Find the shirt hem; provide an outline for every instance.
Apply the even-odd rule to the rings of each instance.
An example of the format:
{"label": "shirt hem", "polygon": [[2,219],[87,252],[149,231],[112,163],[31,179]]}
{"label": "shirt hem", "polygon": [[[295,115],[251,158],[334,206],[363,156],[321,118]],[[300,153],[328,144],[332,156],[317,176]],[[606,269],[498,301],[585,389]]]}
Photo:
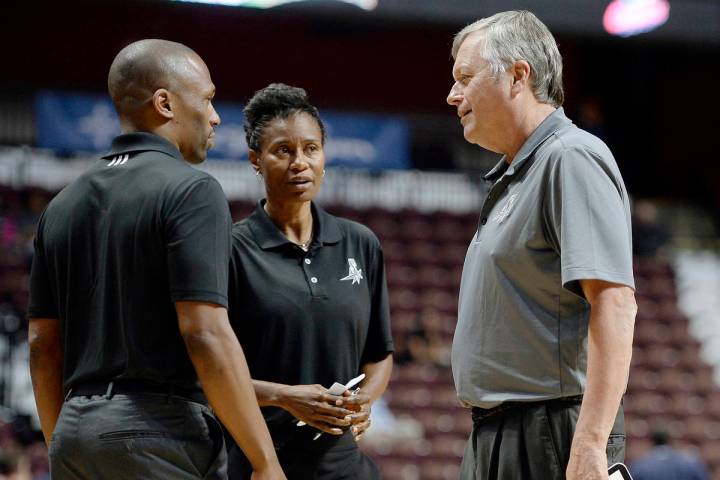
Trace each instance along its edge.
{"label": "shirt hem", "polygon": [[212,303],[219,305],[227,309],[228,307],[228,299],[226,296],[215,293],[205,292],[191,292],[171,293],[171,299],[173,302],[182,301],[198,301]]}
{"label": "shirt hem", "polygon": [[632,274],[599,270],[595,269],[577,268],[562,269],[562,283],[565,288],[571,282],[582,280],[601,280],[624,285],[629,287],[635,289],[634,279]]}

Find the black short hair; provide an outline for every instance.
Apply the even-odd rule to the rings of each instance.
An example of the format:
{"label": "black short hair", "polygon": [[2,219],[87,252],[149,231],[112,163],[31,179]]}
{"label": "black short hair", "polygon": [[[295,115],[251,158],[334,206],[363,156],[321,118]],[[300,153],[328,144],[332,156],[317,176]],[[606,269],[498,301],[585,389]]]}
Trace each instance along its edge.
{"label": "black short hair", "polygon": [[309,102],[309,97],[304,89],[279,83],[273,83],[255,93],[244,108],[244,127],[248,147],[252,150],[259,150],[264,129],[271,121],[277,118],[287,118],[294,114],[302,112],[308,114],[315,119],[321,131],[323,144],[325,143],[326,135],[325,127],[320,117],[318,109]]}

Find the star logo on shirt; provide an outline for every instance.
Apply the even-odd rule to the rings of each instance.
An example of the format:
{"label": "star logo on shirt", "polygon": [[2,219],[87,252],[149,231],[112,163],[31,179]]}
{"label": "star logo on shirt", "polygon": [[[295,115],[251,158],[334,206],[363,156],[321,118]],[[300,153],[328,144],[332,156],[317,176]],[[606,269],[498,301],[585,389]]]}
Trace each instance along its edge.
{"label": "star logo on shirt", "polygon": [[506,203],[501,210],[491,219],[497,223],[501,223],[509,216],[516,201],[518,194],[512,194],[508,199],[507,203]]}
{"label": "star logo on shirt", "polygon": [[351,280],[353,284],[360,284],[360,280],[363,279],[362,270],[358,268],[355,259],[348,257],[349,271],[348,275],[340,279],[340,281],[346,281]]}

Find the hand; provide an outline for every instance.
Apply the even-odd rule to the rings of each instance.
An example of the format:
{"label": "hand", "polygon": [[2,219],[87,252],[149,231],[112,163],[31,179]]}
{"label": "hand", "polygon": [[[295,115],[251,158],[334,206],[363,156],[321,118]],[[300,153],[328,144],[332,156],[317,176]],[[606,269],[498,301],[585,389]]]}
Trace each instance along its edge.
{"label": "hand", "polygon": [[354,394],[347,390],[343,395],[344,404],[346,408],[355,411],[350,417],[352,426],[351,431],[355,438],[355,441],[359,441],[365,432],[370,426],[370,415],[371,413],[370,396],[360,391]]}
{"label": "hand", "polygon": [[359,389],[354,393],[347,389],[342,395],[340,404],[347,409],[355,412],[359,412],[363,410],[363,407],[369,411],[371,399],[370,395],[366,394]]}
{"label": "hand", "polygon": [[606,452],[606,448],[604,444],[593,444],[589,445],[579,441],[574,441],[570,453],[570,458],[566,472],[566,480],[607,480],[608,476],[608,469]]}
{"label": "hand", "polygon": [[281,468],[277,462],[275,462],[274,465],[262,470],[254,470],[251,476],[251,480],[287,480]]}
{"label": "hand", "polygon": [[283,392],[280,402],[281,407],[290,413],[296,418],[317,429],[330,434],[339,435],[343,433],[342,427],[349,427],[351,423],[350,416],[354,410],[343,408],[345,401],[341,397],[328,394],[326,388],[320,385],[297,385],[287,387]]}

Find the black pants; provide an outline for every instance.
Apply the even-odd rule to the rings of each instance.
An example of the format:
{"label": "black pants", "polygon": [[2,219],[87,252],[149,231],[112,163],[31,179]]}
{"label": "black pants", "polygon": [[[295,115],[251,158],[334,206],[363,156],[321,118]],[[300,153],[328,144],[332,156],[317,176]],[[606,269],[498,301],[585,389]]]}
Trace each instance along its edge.
{"label": "black pants", "polygon": [[49,451],[51,476],[55,480],[97,480],[176,479],[180,480],[201,479],[226,479],[227,460],[221,426],[206,405],[179,398],[160,394],[145,394],[125,395],[120,394],[109,397],[102,395],[72,397],[64,403],[52,439]]}
{"label": "black pants", "polygon": [[[382,478],[377,466],[359,448],[350,432],[346,432],[341,436],[324,434],[316,440],[312,440],[318,431],[310,427],[296,427],[292,424],[292,430],[281,436],[271,429],[275,446],[279,461],[288,480],[378,480]],[[229,450],[229,480],[250,480],[252,471],[249,461],[237,445],[233,443]]]}
{"label": "black pants", "polygon": [[[559,400],[532,402],[513,407],[482,419],[475,415],[473,429],[465,449],[460,476],[460,480],[563,480],[568,463],[572,440],[579,413],[581,400]],[[620,406],[607,446],[608,465],[624,460],[625,443],[623,410]]]}

